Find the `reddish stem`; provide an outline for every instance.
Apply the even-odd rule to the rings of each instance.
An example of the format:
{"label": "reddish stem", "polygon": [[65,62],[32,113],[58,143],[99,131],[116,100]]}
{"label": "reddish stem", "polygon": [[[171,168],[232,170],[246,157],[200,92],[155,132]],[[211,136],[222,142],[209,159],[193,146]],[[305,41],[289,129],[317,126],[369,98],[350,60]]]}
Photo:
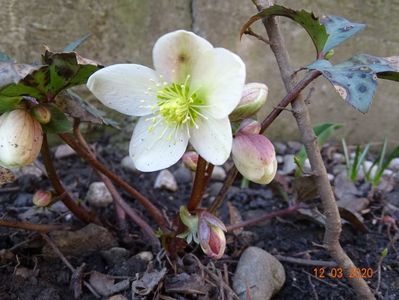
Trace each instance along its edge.
{"label": "reddish stem", "polygon": [[60,138],[62,139],[72,148],[84,159],[94,168],[98,171],[102,173],[114,182],[114,183],[122,188],[132,196],[138,200],[147,210],[149,214],[153,217],[155,221],[158,225],[164,232],[168,231],[166,219],[159,209],[147,198],[110,170],[104,165],[96,159],[91,156],[82,146],[75,142],[73,138],[69,135],[64,133],[65,134],[59,134]]}
{"label": "reddish stem", "polygon": [[195,177],[191,196],[189,201],[187,205],[188,210],[191,211],[195,210],[200,204],[206,187],[208,183],[212,173],[213,169],[213,165],[209,163],[208,166],[206,161],[199,155],[198,159]]}
{"label": "reddish stem", "polygon": [[70,211],[78,218],[85,223],[98,222],[98,221],[94,213],[88,211],[81,206],[76,203],[65,189],[62,184],[57,174],[54,166],[52,162],[47,140],[47,136],[45,133],[43,137],[43,142],[41,150],[42,155],[44,164],[50,181],[54,189],[61,200]]}
{"label": "reddish stem", "polygon": [[230,225],[226,227],[227,231],[230,232],[243,227],[246,227],[255,225],[260,222],[277,217],[285,216],[296,212],[300,207],[299,203],[294,205],[289,207],[285,209],[280,210],[269,213],[266,213],[252,219],[244,221],[240,223]]}
{"label": "reddish stem", "polygon": [[5,220],[0,220],[0,226],[4,227],[15,228],[33,231],[45,233],[52,231],[57,230],[65,229],[65,226],[61,225],[41,224],[37,224],[25,222],[20,222]]}

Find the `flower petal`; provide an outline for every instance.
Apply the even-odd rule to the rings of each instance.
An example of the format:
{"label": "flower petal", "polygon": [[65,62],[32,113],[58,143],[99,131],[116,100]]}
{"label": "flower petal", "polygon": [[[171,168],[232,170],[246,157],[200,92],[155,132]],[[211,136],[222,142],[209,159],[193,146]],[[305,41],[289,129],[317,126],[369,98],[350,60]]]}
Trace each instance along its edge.
{"label": "flower petal", "polygon": [[245,81],[246,72],[244,64],[240,57],[225,49],[221,48],[215,48],[202,53],[197,62],[193,68],[190,90],[198,90],[198,94],[203,97],[209,107],[209,112],[213,117],[218,119],[226,117],[233,111],[240,101]]}
{"label": "flower petal", "polygon": [[153,70],[144,66],[133,64],[117,64],[101,69],[88,78],[87,86],[92,93],[105,105],[121,113],[134,116],[143,116],[152,113],[151,107],[157,103],[156,93],[158,89],[156,85],[159,81],[159,75]]}
{"label": "flower petal", "polygon": [[198,128],[194,127],[190,129],[190,136],[191,134],[190,142],[197,152],[207,161],[215,165],[222,165],[228,158],[230,154],[232,146],[232,133],[230,123],[228,117],[221,119],[215,119],[209,116],[207,120],[202,118],[197,121]]}
{"label": "flower petal", "polygon": [[153,59],[155,70],[164,76],[167,82],[184,82],[186,78],[191,72],[193,64],[195,63],[202,52],[213,48],[213,46],[206,40],[198,36],[191,32],[183,30],[179,30],[164,35],[158,39],[153,48]]}
{"label": "flower petal", "polygon": [[152,130],[148,130],[154,124],[151,119],[153,115],[140,118],[134,130],[130,145],[129,152],[137,169],[144,172],[149,172],[164,169],[174,164],[181,158],[185,151],[188,143],[188,134],[185,128],[176,129],[175,127],[169,127],[160,119],[156,120],[160,122],[158,125],[154,126]]}

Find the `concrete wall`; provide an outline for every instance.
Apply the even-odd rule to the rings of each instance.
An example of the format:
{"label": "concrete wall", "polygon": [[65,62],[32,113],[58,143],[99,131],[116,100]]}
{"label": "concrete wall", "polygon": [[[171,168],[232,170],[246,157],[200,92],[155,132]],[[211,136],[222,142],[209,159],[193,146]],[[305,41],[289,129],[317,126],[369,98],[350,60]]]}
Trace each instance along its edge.
{"label": "concrete wall", "polygon": [[[164,33],[178,29],[194,30],[217,46],[228,48],[238,53],[245,61],[248,71],[248,81],[266,82],[270,89],[269,101],[264,113],[269,111],[285,94],[272,53],[263,43],[252,38],[244,37],[241,42],[238,37],[240,26],[256,11],[250,0],[113,0],[34,0],[0,0],[0,50],[12,55],[20,61],[27,62],[37,59],[44,43],[54,50],[61,49],[69,42],[89,32],[93,34],[91,39],[78,50],[82,55],[99,60],[105,64],[124,62],[132,62],[151,66],[151,49],[157,38]],[[367,53],[380,56],[399,55],[399,0],[353,0],[349,1],[309,0],[287,0],[280,3],[290,7],[314,10],[317,15],[325,14],[340,15],[356,22],[368,23],[366,30],[337,49],[333,61],[337,62],[358,53]],[[381,141],[385,135],[399,144],[399,137],[397,133],[399,109],[399,83],[380,81],[374,102],[369,113],[364,115],[347,106],[325,80],[320,77],[314,86],[310,108],[313,122],[340,122],[346,125],[345,130],[341,132],[341,136],[347,136],[351,143],[358,142]],[[282,26],[290,51],[293,63],[297,68],[312,61],[314,54],[313,47],[305,32],[289,20],[282,19]],[[271,127],[268,134],[275,139],[297,138],[298,134],[290,112],[284,112],[277,122]],[[259,23],[255,28],[260,34],[265,32]]]}

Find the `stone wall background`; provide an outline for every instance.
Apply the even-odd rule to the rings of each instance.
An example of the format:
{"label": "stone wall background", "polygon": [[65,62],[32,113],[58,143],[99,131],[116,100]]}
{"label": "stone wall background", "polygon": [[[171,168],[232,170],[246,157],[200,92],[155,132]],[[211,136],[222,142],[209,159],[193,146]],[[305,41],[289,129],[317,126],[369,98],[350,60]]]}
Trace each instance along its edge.
{"label": "stone wall background", "polygon": [[[132,62],[152,66],[151,49],[158,37],[167,32],[179,29],[193,30],[209,40],[216,46],[225,47],[239,54],[246,63],[248,71],[248,81],[267,82],[270,90],[267,107],[263,113],[267,113],[285,95],[272,52],[260,42],[252,38],[245,37],[240,41],[238,35],[241,25],[256,11],[250,0],[112,0],[17,0],[0,0],[0,50],[14,57],[21,62],[29,62],[37,60],[44,44],[55,50],[60,50],[68,43],[90,32],[93,36],[78,50],[81,55],[95,59],[105,64]],[[376,96],[370,112],[364,115],[344,104],[327,81],[319,77],[315,84],[310,107],[313,122],[333,122],[345,124],[345,129],[341,130],[337,137],[347,137],[350,143],[380,142],[386,135],[391,140],[399,144],[399,137],[397,133],[399,110],[399,84],[380,80]],[[288,0],[279,2],[289,7],[313,10],[317,15],[326,14],[342,16],[354,22],[367,23],[368,27],[354,38],[337,49],[332,62],[338,62],[357,53],[367,53],[380,56],[399,55],[399,17],[399,0],[339,0],[335,1],[323,0]],[[282,26],[294,66],[299,67],[311,62],[314,56],[314,49],[305,31],[289,20],[282,18]],[[298,135],[295,123],[289,112],[285,112],[268,131],[268,135],[278,140],[295,139]],[[263,34],[264,30],[259,23],[255,28]]]}

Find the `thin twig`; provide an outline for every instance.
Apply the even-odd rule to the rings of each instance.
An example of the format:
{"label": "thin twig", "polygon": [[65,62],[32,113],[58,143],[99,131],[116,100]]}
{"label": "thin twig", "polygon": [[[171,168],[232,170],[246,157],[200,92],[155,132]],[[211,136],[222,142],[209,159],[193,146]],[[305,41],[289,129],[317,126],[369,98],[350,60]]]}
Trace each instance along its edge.
{"label": "thin twig", "polygon": [[243,227],[253,226],[260,222],[277,217],[285,216],[296,212],[300,207],[299,203],[289,207],[285,209],[280,210],[269,213],[265,213],[257,217],[239,223],[226,226],[227,231],[230,232]]}
{"label": "thin twig", "polygon": [[[69,268],[72,273],[75,273],[76,271],[74,267],[72,265],[66,258],[63,254],[58,248],[49,236],[43,233],[41,234],[43,238],[49,245],[53,250],[59,257],[68,268]],[[101,298],[101,297],[89,283],[85,281],[83,281],[83,283],[97,299]]]}
{"label": "thin twig", "polygon": [[21,229],[38,232],[45,233],[52,231],[57,230],[65,229],[67,227],[63,225],[41,224],[37,224],[25,222],[20,222],[5,220],[0,220],[0,226],[5,227]]}
{"label": "thin twig", "polygon": [[41,152],[46,170],[51,183],[54,189],[62,201],[65,205],[74,215],[85,223],[98,222],[98,221],[94,213],[88,211],[81,206],[76,203],[65,189],[62,184],[58,176],[52,161],[48,145],[47,139],[47,135],[44,133]]}
{"label": "thin twig", "polygon": [[154,219],[154,220],[158,225],[164,232],[168,232],[167,222],[164,216],[160,210],[147,198],[131,186],[125,181],[106,167],[106,166],[96,159],[91,156],[80,144],[76,143],[70,135],[66,134],[59,134],[60,138],[62,139],[72,148],[84,159],[94,168],[105,175],[114,182],[114,183],[122,188],[132,196],[141,204],[146,208],[148,212]]}
{"label": "thin twig", "polygon": [[316,260],[303,259],[299,258],[290,257],[279,255],[275,255],[275,257],[279,260],[283,262],[286,262],[294,264],[310,266],[319,266],[331,268],[333,267],[337,267],[337,263],[332,261]]}
{"label": "thin twig", "polygon": [[[322,202],[326,218],[324,241],[328,248],[330,254],[335,261],[344,269],[347,275],[356,267],[339,243],[339,238],[341,231],[341,221],[338,209],[321,155],[312,126],[308,109],[304,101],[304,97],[299,93],[297,99],[292,102],[292,107],[295,111],[294,115],[313,171],[316,176],[316,183]],[[280,31],[278,22],[275,17],[263,18],[263,23],[267,32],[270,42],[270,47],[274,54],[280,71],[283,82],[288,93],[290,93],[296,87],[295,76],[292,76],[293,72],[283,36]],[[364,299],[376,299],[363,278],[348,278],[359,298]],[[276,1],[257,0],[255,3],[259,12],[275,2]]]}
{"label": "thin twig", "polygon": [[[148,223],[138,215],[136,211],[127,204],[119,193],[114,185],[111,180],[102,173],[98,172],[99,176],[106,186],[113,198],[116,208],[122,209],[123,214],[127,214],[143,231],[147,233],[153,243],[154,244],[158,245],[159,241],[156,236],[154,231]],[[74,127],[74,132],[75,136],[80,144],[85,147],[87,152],[91,154],[94,158],[96,157],[95,153],[90,148],[90,147],[84,138],[79,129],[79,123],[75,118]]]}
{"label": "thin twig", "polygon": [[265,43],[269,45],[270,43],[267,39],[262,36],[257,34],[250,28],[248,28],[244,33],[244,34],[252,36]]}

